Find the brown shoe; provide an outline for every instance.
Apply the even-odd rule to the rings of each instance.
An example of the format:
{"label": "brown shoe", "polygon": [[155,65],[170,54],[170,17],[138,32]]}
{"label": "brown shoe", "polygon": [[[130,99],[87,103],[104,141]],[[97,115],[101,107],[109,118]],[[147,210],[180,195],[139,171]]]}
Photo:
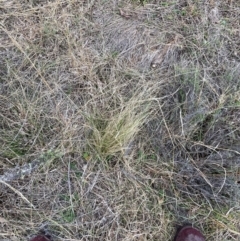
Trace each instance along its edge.
{"label": "brown shoe", "polygon": [[174,241],[206,241],[206,240],[202,233],[197,229],[191,226],[185,226],[181,228],[180,228],[177,233],[175,237]]}
{"label": "brown shoe", "polygon": [[48,237],[44,235],[37,235],[37,236],[31,239],[30,241],[51,241],[50,237]]}

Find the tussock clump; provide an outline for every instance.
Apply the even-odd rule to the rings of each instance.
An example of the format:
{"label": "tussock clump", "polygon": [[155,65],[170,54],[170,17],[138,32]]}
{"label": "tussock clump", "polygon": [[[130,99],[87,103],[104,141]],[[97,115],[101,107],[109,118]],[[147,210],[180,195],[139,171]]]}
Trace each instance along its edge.
{"label": "tussock clump", "polygon": [[96,110],[97,113],[88,113],[86,119],[87,117],[87,126],[90,130],[89,139],[89,143],[91,147],[95,150],[100,158],[104,158],[114,156],[120,152],[125,153],[128,148],[129,144],[133,141],[135,137],[151,114],[151,95],[153,91],[152,89],[146,86],[144,89],[137,90],[129,100],[124,100],[118,97],[118,101],[121,103],[117,103],[116,107],[108,113],[101,112]]}

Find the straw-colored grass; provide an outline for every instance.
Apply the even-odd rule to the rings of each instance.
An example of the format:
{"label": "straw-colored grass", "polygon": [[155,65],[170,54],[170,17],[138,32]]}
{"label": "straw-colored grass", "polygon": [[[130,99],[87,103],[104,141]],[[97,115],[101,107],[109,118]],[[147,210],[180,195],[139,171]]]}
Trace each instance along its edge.
{"label": "straw-colored grass", "polygon": [[191,223],[201,229],[209,241],[240,240],[239,204],[240,132],[239,118],[240,101],[239,20],[239,1],[163,1],[107,0],[103,1],[51,0],[32,1],[0,0],[0,208],[0,240],[27,240],[39,232],[49,233],[56,240],[126,240],[172,240],[177,226],[186,223]]}

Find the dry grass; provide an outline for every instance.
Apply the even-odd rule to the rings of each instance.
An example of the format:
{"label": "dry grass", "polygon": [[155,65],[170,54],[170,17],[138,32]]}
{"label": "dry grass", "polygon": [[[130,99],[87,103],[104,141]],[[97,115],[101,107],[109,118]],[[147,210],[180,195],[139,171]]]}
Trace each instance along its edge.
{"label": "dry grass", "polygon": [[237,1],[157,1],[153,0],[143,1],[80,1],[74,0],[30,1],[0,0],[0,207],[0,240],[26,240],[40,231],[49,233],[57,240],[172,240],[176,226],[186,222],[191,223],[203,230],[208,240],[240,240],[240,202],[239,172],[240,168],[240,113],[239,6]]}

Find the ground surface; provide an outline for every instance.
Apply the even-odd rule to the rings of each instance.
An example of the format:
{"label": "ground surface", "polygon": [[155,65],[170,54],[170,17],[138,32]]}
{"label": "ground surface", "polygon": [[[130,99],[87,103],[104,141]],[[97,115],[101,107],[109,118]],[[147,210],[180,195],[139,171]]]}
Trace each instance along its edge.
{"label": "ground surface", "polygon": [[172,240],[176,227],[183,222],[191,223],[203,230],[208,240],[240,240],[240,68],[240,39],[239,24],[240,3],[236,0],[210,1],[178,0],[174,1],[136,0],[64,0],[19,0],[0,0],[0,208],[0,240],[27,240],[39,231],[50,233],[55,240]]}

